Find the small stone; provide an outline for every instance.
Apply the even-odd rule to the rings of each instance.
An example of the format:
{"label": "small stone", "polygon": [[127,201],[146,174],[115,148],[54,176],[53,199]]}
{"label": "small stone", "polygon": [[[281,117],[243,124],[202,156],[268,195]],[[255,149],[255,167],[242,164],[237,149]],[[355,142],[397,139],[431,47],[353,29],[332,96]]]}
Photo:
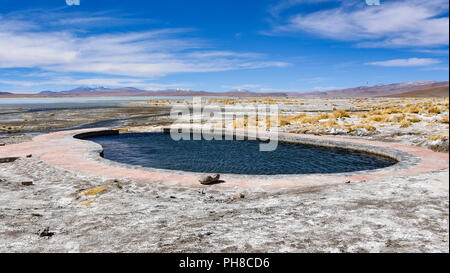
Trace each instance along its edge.
{"label": "small stone", "polygon": [[233,196],[235,199],[241,199],[245,198],[245,194],[241,193],[239,193]]}
{"label": "small stone", "polygon": [[6,146],[6,144],[4,143],[0,143],[0,146]]}
{"label": "small stone", "polygon": [[25,181],[20,183],[24,186],[29,186],[33,185],[33,182],[31,181]]}
{"label": "small stone", "polygon": [[52,237],[54,234],[54,232],[51,232],[49,231],[49,227],[44,228],[41,232],[40,230],[39,235],[41,237]]}
{"label": "small stone", "polygon": [[170,196],[171,199],[176,199],[176,197],[174,196]]}
{"label": "small stone", "polygon": [[32,154],[28,154],[27,156],[26,154],[26,158],[32,158]]}
{"label": "small stone", "polygon": [[204,174],[199,178],[199,182],[203,185],[209,185],[218,182],[220,178],[220,174]]}
{"label": "small stone", "polygon": [[351,183],[351,181],[347,181],[344,183],[349,184]]}

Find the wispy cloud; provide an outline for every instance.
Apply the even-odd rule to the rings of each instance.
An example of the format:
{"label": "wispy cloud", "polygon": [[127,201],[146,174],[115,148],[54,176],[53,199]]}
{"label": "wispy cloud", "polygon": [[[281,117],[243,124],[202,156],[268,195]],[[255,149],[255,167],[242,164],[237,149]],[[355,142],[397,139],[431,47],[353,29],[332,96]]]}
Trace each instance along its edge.
{"label": "wispy cloud", "polygon": [[[362,47],[412,47],[445,46],[449,44],[449,20],[448,16],[449,4],[447,0],[401,0],[384,2],[379,6],[369,6],[362,3],[365,1],[357,1],[351,0],[342,3],[339,7],[302,14],[295,14],[274,28],[271,33],[283,33],[306,32],[337,40],[353,41]],[[287,4],[302,3],[306,1],[291,1]]]}
{"label": "wispy cloud", "polygon": [[294,6],[301,4],[316,4],[322,2],[334,2],[337,0],[283,0],[274,5],[270,7],[269,11],[271,15],[276,17],[280,16],[282,12]]}
{"label": "wispy cloud", "polygon": [[427,66],[439,63],[440,61],[436,59],[430,58],[409,58],[407,59],[395,59],[383,61],[371,62],[365,64],[370,65],[388,67],[406,67],[423,66]]}
{"label": "wispy cloud", "polygon": [[254,90],[260,87],[260,85],[258,84],[243,84],[239,85],[222,85],[221,88],[235,90]]}
{"label": "wispy cloud", "polygon": [[[199,72],[210,72],[271,67],[285,67],[289,63],[269,60],[263,55],[250,52],[238,52],[217,50],[207,41],[193,37],[193,29],[161,29],[136,32],[128,32],[104,34],[90,34],[78,35],[76,31],[64,30],[45,31],[38,25],[28,21],[0,17],[0,68],[38,68],[45,71],[72,73],[95,73],[103,75],[108,75],[155,78],[174,73]],[[81,17],[83,23],[95,22],[104,18],[95,18]],[[62,24],[69,24],[76,23],[68,19]]]}

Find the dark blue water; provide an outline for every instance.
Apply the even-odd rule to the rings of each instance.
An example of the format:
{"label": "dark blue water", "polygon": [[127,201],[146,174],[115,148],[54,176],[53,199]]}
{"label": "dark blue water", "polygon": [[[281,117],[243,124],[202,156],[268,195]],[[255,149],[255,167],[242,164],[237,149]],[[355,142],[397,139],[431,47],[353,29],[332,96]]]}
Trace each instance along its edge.
{"label": "dark blue water", "polygon": [[97,137],[88,139],[102,145],[104,149],[104,157],[118,162],[155,168],[187,171],[260,175],[291,174],[332,173],[377,169],[392,165],[397,162],[388,158],[366,153],[308,145],[280,143],[274,152],[259,152],[259,141],[232,141],[218,140],[208,141],[204,140],[198,141],[175,141],[171,139],[170,134],[154,133],[130,133],[111,136]]}

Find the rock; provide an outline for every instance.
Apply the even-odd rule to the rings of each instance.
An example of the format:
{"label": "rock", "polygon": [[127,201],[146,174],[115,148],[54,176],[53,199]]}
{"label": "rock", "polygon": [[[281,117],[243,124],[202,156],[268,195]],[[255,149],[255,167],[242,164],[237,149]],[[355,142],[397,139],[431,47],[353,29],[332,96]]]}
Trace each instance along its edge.
{"label": "rock", "polygon": [[233,196],[235,199],[241,199],[245,198],[245,194],[243,193],[239,193]]}
{"label": "rock", "polygon": [[54,234],[54,232],[51,232],[49,231],[49,227],[44,228],[41,232],[40,230],[39,235],[41,237],[52,237]]}
{"label": "rock", "polygon": [[351,183],[351,181],[347,181],[344,183],[349,184]]}
{"label": "rock", "polygon": [[26,154],[26,158],[31,158],[32,156],[32,154],[28,154],[27,156]]}
{"label": "rock", "polygon": [[6,146],[6,144],[4,143],[0,143],[0,146]]}
{"label": "rock", "polygon": [[10,163],[15,161],[20,158],[16,157],[8,157],[6,158],[0,158],[0,163]]}
{"label": "rock", "polygon": [[32,186],[33,184],[33,182],[31,181],[25,181],[20,183],[24,186]]}
{"label": "rock", "polygon": [[199,181],[201,184],[206,185],[213,184],[218,182],[220,178],[220,174],[204,174],[200,177]]}

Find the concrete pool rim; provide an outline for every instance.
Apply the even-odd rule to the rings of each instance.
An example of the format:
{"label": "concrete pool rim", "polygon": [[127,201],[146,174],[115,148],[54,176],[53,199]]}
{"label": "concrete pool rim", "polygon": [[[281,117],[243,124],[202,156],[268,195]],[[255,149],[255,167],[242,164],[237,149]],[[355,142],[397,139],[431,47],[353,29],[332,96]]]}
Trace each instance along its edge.
{"label": "concrete pool rim", "polygon": [[[277,174],[265,175],[243,174],[235,174],[231,173],[221,174],[230,177],[266,178],[271,178],[276,179],[312,175],[333,175],[350,174],[376,172],[381,169],[385,170],[394,166],[396,170],[402,169],[406,169],[420,162],[420,158],[414,156],[408,153],[397,150],[358,144],[334,141],[322,141],[310,140],[299,135],[291,136],[279,135],[279,141],[288,143],[303,144],[354,151],[377,155],[389,158],[396,161],[393,165],[383,168],[374,169],[349,172],[332,173],[294,174]],[[146,167],[118,162],[111,159],[107,159],[103,158],[103,147],[99,144],[94,142],[95,145],[91,145],[93,141],[88,140],[93,137],[114,135],[123,134],[116,130],[105,130],[76,134],[70,134],[69,137],[90,142],[89,147],[88,156],[90,159],[103,162],[108,165],[136,169],[140,169],[153,172],[172,173],[201,176],[204,173],[197,172],[177,170]],[[159,128],[152,133],[168,133],[168,128]],[[224,134],[231,135],[230,131]],[[234,137],[237,134],[233,133]]]}
{"label": "concrete pool rim", "polygon": [[[343,173],[323,174],[258,175],[223,174],[222,177],[225,182],[216,186],[237,186],[247,188],[289,188],[305,186],[313,186],[340,183],[348,181],[365,181],[378,178],[425,172],[448,168],[448,155],[431,151],[427,149],[414,146],[409,146],[386,142],[377,142],[359,139],[343,138],[331,136],[317,136],[286,133],[279,133],[280,141],[354,150],[376,154],[392,158],[399,162],[386,168]],[[98,175],[113,179],[123,179],[127,178],[139,180],[146,182],[162,182],[167,183],[195,185],[199,186],[198,178],[201,173],[148,168],[120,163],[102,158],[103,147],[95,142],[83,140],[90,137],[116,134],[120,131],[105,128],[89,129],[66,131],[37,136],[31,142],[11,145],[0,148],[0,157],[13,156],[21,156],[25,153],[34,153],[47,163],[54,166],[84,174]],[[164,132],[164,127],[154,128],[153,132]]]}

